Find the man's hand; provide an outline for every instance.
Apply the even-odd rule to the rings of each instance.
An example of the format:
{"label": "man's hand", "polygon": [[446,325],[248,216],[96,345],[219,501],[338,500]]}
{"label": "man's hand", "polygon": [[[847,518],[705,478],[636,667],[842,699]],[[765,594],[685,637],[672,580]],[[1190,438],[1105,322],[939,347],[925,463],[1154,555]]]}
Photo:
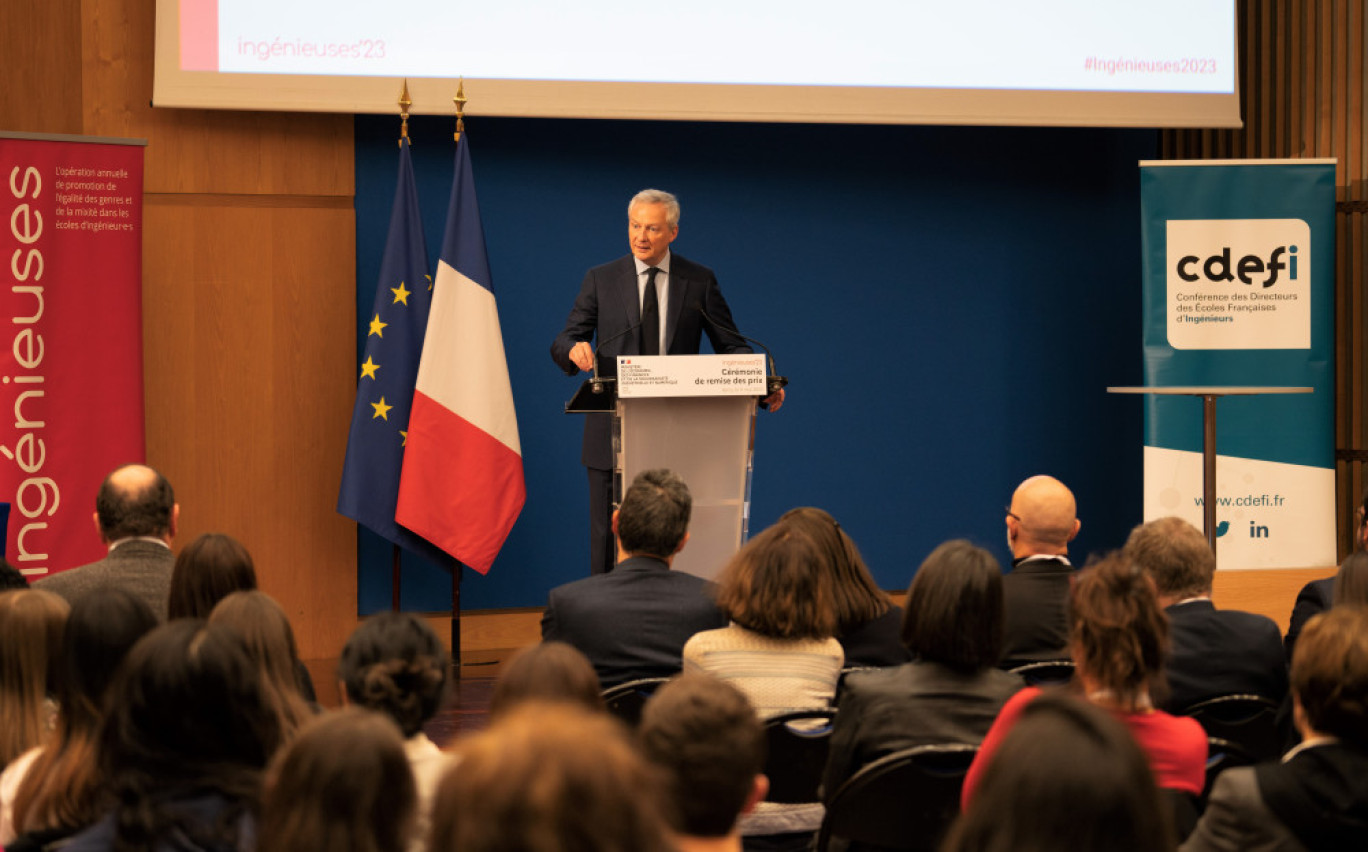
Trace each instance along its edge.
{"label": "man's hand", "polygon": [[778,411],[784,402],[785,396],[785,388],[779,388],[763,400],[765,406],[769,411],[774,412]]}
{"label": "man's hand", "polygon": [[579,341],[571,349],[568,354],[569,359],[582,371],[591,371],[593,367],[593,350],[589,342],[585,341]]}

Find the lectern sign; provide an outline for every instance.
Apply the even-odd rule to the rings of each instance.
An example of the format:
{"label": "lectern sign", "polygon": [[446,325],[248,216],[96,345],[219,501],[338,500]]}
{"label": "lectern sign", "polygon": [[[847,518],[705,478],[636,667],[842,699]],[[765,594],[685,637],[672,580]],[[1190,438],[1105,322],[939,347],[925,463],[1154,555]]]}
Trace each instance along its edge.
{"label": "lectern sign", "polygon": [[766,396],[767,390],[764,356],[759,354],[729,354],[723,355],[619,356],[617,371],[618,397],[623,398],[729,396]]}

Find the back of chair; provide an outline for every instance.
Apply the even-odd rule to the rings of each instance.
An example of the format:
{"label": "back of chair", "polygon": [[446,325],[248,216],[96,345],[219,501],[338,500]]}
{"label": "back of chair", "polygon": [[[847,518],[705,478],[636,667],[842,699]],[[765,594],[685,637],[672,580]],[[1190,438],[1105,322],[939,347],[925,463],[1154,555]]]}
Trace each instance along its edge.
{"label": "back of chair", "polygon": [[1271,760],[1279,757],[1283,750],[1284,738],[1279,725],[1279,709],[1276,703],[1259,695],[1249,694],[1233,694],[1213,698],[1197,703],[1181,711],[1180,715],[1190,716],[1198,721],[1210,737],[1222,739],[1238,745],[1256,761]]}
{"label": "back of chair", "polygon": [[1206,763],[1204,788],[1199,801],[1199,809],[1204,809],[1218,775],[1228,768],[1252,765],[1258,761],[1255,757],[1239,744],[1219,737],[1208,737],[1208,757]]}
{"label": "back of chair", "polygon": [[608,711],[629,726],[634,728],[639,724],[642,710],[646,702],[658,687],[668,681],[668,677],[653,677],[629,681],[606,689],[601,693]]}
{"label": "back of chair", "polygon": [[764,725],[767,743],[767,757],[764,771],[769,781],[769,792],[765,801],[781,803],[803,803],[820,801],[819,790],[828,754],[832,722],[837,711],[832,708],[793,711],[766,719]]}
{"label": "back of chair", "polygon": [[1008,670],[1022,677],[1029,686],[1041,687],[1067,684],[1074,676],[1076,667],[1074,662],[1070,660],[1051,660],[1024,664]]}
{"label": "back of chair", "polygon": [[833,838],[841,838],[855,847],[895,850],[935,850],[958,813],[963,779],[978,750],[976,746],[960,743],[948,743],[913,747],[890,754],[862,768],[847,780],[830,798],[818,838],[818,852],[825,852]]}

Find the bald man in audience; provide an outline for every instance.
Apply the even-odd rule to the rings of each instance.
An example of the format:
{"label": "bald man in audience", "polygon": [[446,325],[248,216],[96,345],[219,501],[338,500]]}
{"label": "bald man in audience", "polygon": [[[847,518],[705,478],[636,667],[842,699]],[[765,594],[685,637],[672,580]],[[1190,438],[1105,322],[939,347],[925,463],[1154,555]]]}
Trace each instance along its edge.
{"label": "bald man in audience", "polygon": [[739,818],[752,810],[768,791],[768,781],[763,772],[766,742],[762,725],[750,701],[733,685],[703,672],[690,672],[678,676],[660,688],[645,705],[637,740],[645,757],[665,771],[672,804],[672,825],[678,852],[741,852],[742,842],[738,827]]}
{"label": "bald man in audience", "polygon": [[1154,580],[1160,601],[1170,621],[1170,651],[1165,668],[1170,695],[1159,707],[1175,713],[1203,700],[1229,694],[1256,694],[1280,704],[1287,696],[1288,678],[1282,639],[1278,626],[1266,616],[1216,607],[1211,598],[1216,557],[1202,532],[1182,518],[1165,517],[1138,526],[1130,533],[1122,553]]}
{"label": "bald man in audience", "polygon": [[1072,493],[1060,480],[1039,474],[1022,482],[1014,493],[1006,517],[1007,536],[1013,557],[1013,569],[1004,576],[1005,641],[1002,666],[1009,667],[1037,661],[1067,659],[1069,625],[1067,608],[1071,576],[1074,569],[1067,556],[1068,545],[1077,535],[1081,525],[1076,516],[1076,503]]}
{"label": "bald man in audience", "polygon": [[117,468],[106,477],[97,493],[94,521],[98,534],[109,551],[104,559],[38,580],[32,586],[60,595],[73,604],[79,597],[111,587],[123,588],[146,602],[160,620],[166,621],[171,576],[175,561],[171,546],[177,527],[179,511],[171,485],[159,472],[143,464],[129,464]]}

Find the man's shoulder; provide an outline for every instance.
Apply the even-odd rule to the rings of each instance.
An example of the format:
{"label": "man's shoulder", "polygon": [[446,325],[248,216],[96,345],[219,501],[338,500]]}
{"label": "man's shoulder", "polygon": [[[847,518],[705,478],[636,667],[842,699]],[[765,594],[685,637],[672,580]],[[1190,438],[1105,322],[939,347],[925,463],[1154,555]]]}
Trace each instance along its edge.
{"label": "man's shoulder", "polygon": [[710,268],[673,252],[670,261],[671,275],[681,278],[700,278],[704,279],[715,278],[715,272]]}
{"label": "man's shoulder", "polygon": [[591,267],[587,273],[588,277],[600,278],[608,276],[616,276],[635,272],[632,255],[624,255],[613,260]]}

